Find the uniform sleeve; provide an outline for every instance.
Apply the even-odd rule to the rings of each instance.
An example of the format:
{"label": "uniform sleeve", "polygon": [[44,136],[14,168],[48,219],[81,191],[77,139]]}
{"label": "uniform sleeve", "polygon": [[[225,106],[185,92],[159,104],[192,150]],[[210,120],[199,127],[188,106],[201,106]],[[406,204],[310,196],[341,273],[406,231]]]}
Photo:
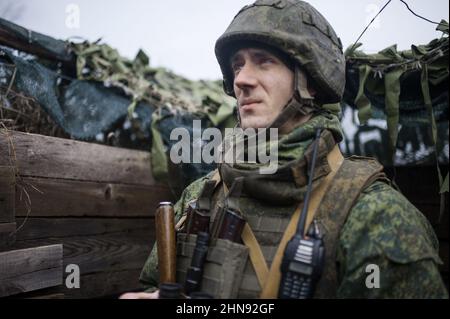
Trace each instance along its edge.
{"label": "uniform sleeve", "polygon": [[386,184],[377,182],[364,191],[351,211],[345,224],[341,231],[337,253],[337,259],[339,287],[337,293],[338,298],[448,298],[448,293],[439,272],[438,265],[442,264],[438,254],[438,241],[431,226],[426,218],[401,194]]}
{"label": "uniform sleeve", "polygon": [[[156,242],[155,243],[152,250],[144,265],[140,275],[139,281],[144,287],[145,291],[152,292],[156,290],[158,285],[158,280],[159,276],[157,255]],[[182,216],[186,210],[187,204],[198,197],[202,188],[206,181],[210,178],[210,173],[208,175],[199,179],[195,181],[186,188],[183,192],[179,200],[174,206],[175,218],[176,223]]]}

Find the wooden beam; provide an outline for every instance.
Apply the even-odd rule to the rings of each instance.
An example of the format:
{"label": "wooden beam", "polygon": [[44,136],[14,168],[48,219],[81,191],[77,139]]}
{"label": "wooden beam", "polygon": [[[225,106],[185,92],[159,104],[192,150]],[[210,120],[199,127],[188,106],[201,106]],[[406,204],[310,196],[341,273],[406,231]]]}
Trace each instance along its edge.
{"label": "wooden beam", "polygon": [[16,223],[0,223],[0,234],[3,233],[10,233],[16,230]]}
{"label": "wooden beam", "polygon": [[[151,157],[149,152],[127,149],[65,139],[0,129],[0,165],[17,165],[19,176],[28,177],[37,177],[72,180],[154,186],[157,184],[154,179],[151,172]],[[15,156],[9,152],[13,147]]]}
{"label": "wooden beam", "polygon": [[[154,219],[119,219],[111,220],[80,218],[61,219],[52,222],[47,218],[29,218],[18,234],[15,246],[19,248],[24,247],[48,245],[59,243],[64,244],[64,265],[71,264],[77,264],[80,268],[81,275],[107,272],[115,270],[141,269],[150,252],[154,242]],[[84,224],[87,229],[83,229]]]}
{"label": "wooden beam", "polygon": [[63,249],[62,245],[53,245],[10,251],[0,253],[0,297],[7,296],[24,292],[60,285],[62,284],[62,265]]}
{"label": "wooden beam", "polygon": [[[155,236],[154,229],[155,223],[153,218],[72,218],[37,218],[31,217],[26,220],[22,227],[17,233],[17,237],[18,243],[31,240],[50,239],[64,244],[69,241],[76,238],[83,238],[108,235],[118,238],[129,236],[129,238],[134,237],[141,237],[148,240],[148,244],[152,243]],[[24,218],[17,218],[18,225],[22,225]]]}
{"label": "wooden beam", "polygon": [[52,287],[29,292],[23,293],[9,297],[9,299],[64,299],[65,297],[63,291],[64,289],[68,289],[63,285],[59,285],[61,286]]}
{"label": "wooden beam", "polygon": [[122,293],[127,292],[142,290],[142,288],[139,282],[139,276],[142,269],[129,269],[125,270],[114,270],[102,272],[103,273],[85,275],[81,277],[80,285],[80,289],[63,289],[64,293],[65,299],[76,299],[97,298],[101,297],[116,298]]}
{"label": "wooden beam", "polygon": [[13,167],[9,166],[0,166],[0,223],[9,223],[14,222],[15,214],[15,173]]}
{"label": "wooden beam", "polygon": [[[64,41],[55,39],[22,27],[4,19],[0,18],[0,44],[8,46],[12,48],[36,55],[40,57],[52,60],[57,60],[69,65],[74,68],[76,58],[74,54],[70,52],[67,45]],[[49,45],[46,47],[42,46],[39,42],[35,42],[36,38],[40,39],[43,43],[44,41]]]}
{"label": "wooden beam", "polygon": [[[154,244],[155,237],[154,218],[28,218],[21,230],[17,234],[16,246],[21,247],[45,245],[61,242],[64,246],[63,268],[69,264],[77,264],[80,269],[80,289],[69,289],[64,286],[62,291],[66,298],[93,298],[116,294],[129,290],[139,289],[139,276],[142,268]],[[17,222],[21,224],[24,219],[18,217]]]}
{"label": "wooden beam", "polygon": [[16,196],[16,217],[23,217],[27,215],[28,209],[26,201],[29,195],[31,202],[31,209],[30,216],[37,217],[74,217],[78,216],[95,217],[152,217],[159,202],[172,200],[173,196],[167,187],[162,185],[133,185],[110,183],[52,179],[24,177],[22,181],[28,196],[23,193],[23,189],[18,190]]}
{"label": "wooden beam", "polygon": [[14,244],[16,237],[14,232],[16,231],[16,223],[0,223],[0,251]]}

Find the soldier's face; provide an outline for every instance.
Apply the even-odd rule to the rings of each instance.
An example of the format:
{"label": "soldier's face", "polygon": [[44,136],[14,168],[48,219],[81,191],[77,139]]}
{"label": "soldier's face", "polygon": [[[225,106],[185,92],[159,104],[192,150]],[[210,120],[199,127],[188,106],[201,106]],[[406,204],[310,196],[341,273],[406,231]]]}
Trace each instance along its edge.
{"label": "soldier's face", "polygon": [[236,52],[231,58],[231,66],[234,73],[234,92],[237,99],[242,128],[264,128],[269,126],[276,118],[294,94],[294,73],[278,58],[266,50],[257,48],[244,48]]}

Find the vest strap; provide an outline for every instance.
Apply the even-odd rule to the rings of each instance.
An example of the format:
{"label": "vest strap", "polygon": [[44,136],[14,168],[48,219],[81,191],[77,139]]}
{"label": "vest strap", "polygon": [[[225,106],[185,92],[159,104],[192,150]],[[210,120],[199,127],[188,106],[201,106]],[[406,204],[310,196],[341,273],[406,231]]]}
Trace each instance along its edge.
{"label": "vest strap", "polygon": [[352,208],[365,188],[377,181],[390,182],[382,172],[383,168],[375,159],[353,156],[344,161],[335,177],[334,181],[325,195],[317,212],[317,220],[323,237],[325,248],[325,263],[322,275],[317,285],[314,298],[336,298],[336,292],[338,288],[338,281],[336,260],[337,248],[339,244],[339,238],[340,232]]}
{"label": "vest strap", "polygon": [[[376,181],[390,183],[382,171],[383,167],[374,159],[353,156],[345,160],[336,144],[333,149],[327,156],[328,161],[331,171],[324,179],[312,192],[305,227],[305,233],[315,216],[319,222],[319,226],[323,234],[326,248],[325,269],[316,289],[315,298],[334,298],[337,289],[336,258],[336,247],[340,230],[345,222],[347,216],[362,190]],[[268,299],[277,298],[281,275],[280,266],[287,242],[291,239],[295,232],[303,205],[301,202],[295,211],[285,231],[269,271],[259,244],[249,225],[245,226],[242,236],[243,242],[249,249],[249,255],[262,290],[259,298]],[[217,170],[212,179],[216,181],[217,185],[222,184],[224,188],[224,194],[228,192],[226,185],[221,179],[220,174]],[[327,219],[330,213],[332,221]],[[343,192],[346,196],[342,196]]]}
{"label": "vest strap", "polygon": [[[302,202],[297,208],[293,215],[280,243],[271,266],[269,270],[260,246],[250,226],[246,223],[241,237],[244,243],[249,249],[249,255],[260,285],[262,289],[260,298],[267,299],[272,299],[277,298],[279,284],[281,277],[280,267],[282,258],[286,245],[290,238],[294,235],[303,204]],[[331,172],[325,177],[323,181],[312,193],[305,226],[305,231],[307,230],[313,219],[316,210],[320,203],[334,176],[342,163],[344,159],[337,145],[336,145],[327,157],[331,170]],[[220,181],[220,173],[217,171],[210,180]],[[222,183],[226,194],[228,191],[225,183]]]}
{"label": "vest strap", "polygon": [[[280,266],[287,242],[294,236],[303,205],[303,201],[295,211],[279,245],[270,269],[268,278],[259,297],[265,299],[273,299],[277,298],[281,275]],[[324,179],[320,185],[312,192],[305,225],[305,232],[307,231],[313,219],[317,209],[324,195],[329,188],[333,179],[344,159],[337,145],[336,145],[327,157],[331,170],[331,171]]]}
{"label": "vest strap", "polygon": [[[264,287],[267,278],[269,273],[269,270],[261,249],[253,232],[248,223],[246,223],[243,230],[241,237],[244,243],[249,249],[249,256],[255,271],[261,288]],[[220,174],[217,169],[211,180],[216,181],[216,186],[221,180]],[[228,189],[225,183],[221,183],[223,184],[225,194],[228,193]]]}
{"label": "vest strap", "polygon": [[269,275],[269,269],[268,267],[260,246],[253,232],[248,223],[246,223],[242,233],[241,237],[244,243],[249,249],[249,256],[255,271],[261,288],[262,288],[266,285],[266,281]]}

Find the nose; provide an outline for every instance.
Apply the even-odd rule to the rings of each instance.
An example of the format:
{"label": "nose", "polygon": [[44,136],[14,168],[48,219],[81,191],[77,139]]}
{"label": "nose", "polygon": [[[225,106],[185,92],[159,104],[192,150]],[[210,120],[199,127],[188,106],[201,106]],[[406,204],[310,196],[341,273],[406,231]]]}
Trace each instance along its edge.
{"label": "nose", "polygon": [[253,66],[250,62],[246,62],[241,68],[237,75],[235,76],[234,81],[235,91],[237,90],[235,89],[243,90],[251,88],[256,86],[257,82],[255,70]]}

